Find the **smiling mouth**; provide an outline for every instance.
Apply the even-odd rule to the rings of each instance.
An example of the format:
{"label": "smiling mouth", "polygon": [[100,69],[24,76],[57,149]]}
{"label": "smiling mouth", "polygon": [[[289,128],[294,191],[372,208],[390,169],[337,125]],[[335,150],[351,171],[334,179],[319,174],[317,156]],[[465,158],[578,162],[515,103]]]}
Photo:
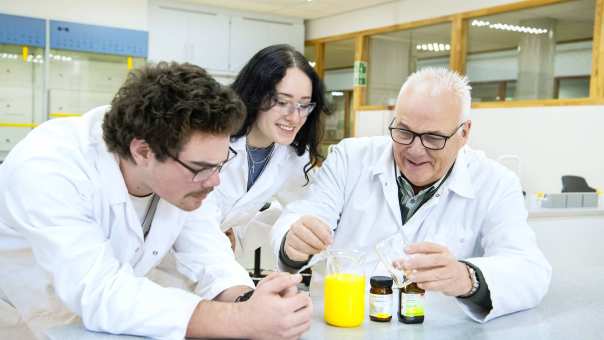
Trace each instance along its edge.
{"label": "smiling mouth", "polygon": [[413,166],[420,166],[429,164],[429,162],[415,162],[408,159],[407,160],[408,164],[409,163]]}
{"label": "smiling mouth", "polygon": [[293,132],[295,128],[292,126],[280,124],[276,124],[279,128],[288,132]]}

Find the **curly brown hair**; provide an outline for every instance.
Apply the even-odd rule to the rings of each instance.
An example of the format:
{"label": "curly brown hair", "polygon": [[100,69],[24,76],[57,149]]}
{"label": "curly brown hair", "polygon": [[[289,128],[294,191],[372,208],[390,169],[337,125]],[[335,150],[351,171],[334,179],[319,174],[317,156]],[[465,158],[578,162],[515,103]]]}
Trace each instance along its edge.
{"label": "curly brown hair", "polygon": [[145,140],[159,161],[163,161],[171,154],[178,154],[194,132],[200,132],[215,135],[231,135],[240,128],[244,121],[246,113],[245,106],[233,90],[218,83],[203,68],[187,63],[171,63],[161,62],[155,65],[150,64],[130,73],[112,101],[110,110],[106,113],[103,123],[103,136],[109,150],[126,159],[132,159],[130,144],[133,138]]}

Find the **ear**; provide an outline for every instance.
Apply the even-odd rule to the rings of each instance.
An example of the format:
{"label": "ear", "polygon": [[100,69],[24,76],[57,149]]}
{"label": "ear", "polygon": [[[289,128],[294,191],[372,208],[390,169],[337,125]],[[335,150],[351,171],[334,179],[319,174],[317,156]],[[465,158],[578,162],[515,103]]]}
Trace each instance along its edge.
{"label": "ear", "polygon": [[462,129],[462,136],[464,140],[464,144],[466,144],[467,143],[469,139],[472,122],[471,120],[467,120],[463,128]]}
{"label": "ear", "polygon": [[145,140],[134,138],[130,144],[130,152],[132,156],[134,163],[138,165],[144,165],[148,164],[150,160],[154,159],[154,153],[146,142]]}

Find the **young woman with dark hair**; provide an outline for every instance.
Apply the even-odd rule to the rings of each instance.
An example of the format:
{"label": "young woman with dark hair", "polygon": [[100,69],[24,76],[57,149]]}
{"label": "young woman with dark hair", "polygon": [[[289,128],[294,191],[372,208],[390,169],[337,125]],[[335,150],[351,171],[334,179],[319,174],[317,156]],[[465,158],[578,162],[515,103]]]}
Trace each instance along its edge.
{"label": "young woman with dark hair", "polygon": [[[321,115],[327,111],[323,83],[304,56],[290,45],[272,45],[257,52],[242,69],[231,86],[243,101],[247,109],[245,124],[231,137],[231,147],[239,154],[232,162],[226,165],[221,174],[221,183],[210,196],[217,207],[210,211],[210,204],[205,204],[207,219],[227,233],[235,250],[235,243],[240,244],[239,250],[247,253],[257,247],[257,243],[246,245],[246,231],[254,224],[268,228],[278,216],[279,207],[299,197],[309,183],[311,170],[316,167],[321,157],[318,150],[321,134]],[[272,203],[272,208],[268,211],[260,213]],[[269,244],[267,233],[266,244]]]}

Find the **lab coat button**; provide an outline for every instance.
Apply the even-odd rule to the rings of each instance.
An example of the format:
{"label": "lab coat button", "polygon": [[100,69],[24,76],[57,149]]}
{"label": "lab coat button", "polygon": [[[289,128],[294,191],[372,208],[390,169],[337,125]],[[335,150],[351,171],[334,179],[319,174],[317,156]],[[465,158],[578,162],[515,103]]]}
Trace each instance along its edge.
{"label": "lab coat button", "polygon": [[440,194],[438,193],[435,194],[436,197],[440,197]]}
{"label": "lab coat button", "polygon": [[156,250],[154,250],[153,253],[153,255],[156,255],[154,256],[158,255],[158,251]]}

